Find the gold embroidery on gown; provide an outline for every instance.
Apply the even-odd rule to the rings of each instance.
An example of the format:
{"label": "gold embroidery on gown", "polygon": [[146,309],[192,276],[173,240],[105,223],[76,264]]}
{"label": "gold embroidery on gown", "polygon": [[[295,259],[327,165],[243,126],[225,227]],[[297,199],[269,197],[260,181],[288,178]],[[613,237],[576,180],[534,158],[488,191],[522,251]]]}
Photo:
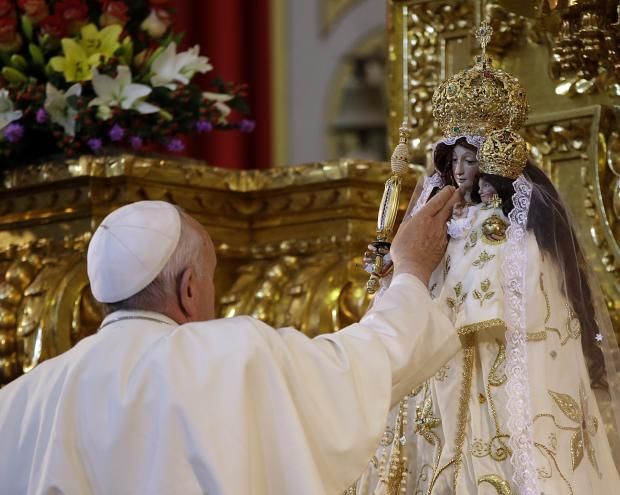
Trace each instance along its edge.
{"label": "gold embroidery on gown", "polygon": [[[450,258],[450,266],[444,282],[445,262],[440,265],[429,284],[434,287],[435,301],[453,321],[463,343],[463,349],[407,399],[411,413],[410,424],[403,429],[405,440],[398,448],[386,449],[385,469],[396,461],[397,473],[408,479],[404,493],[416,495],[473,494],[489,495],[517,493],[513,485],[507,424],[506,353],[503,288],[499,285],[502,245],[481,244],[481,224],[490,215],[502,216],[501,210],[479,209],[473,217],[471,232],[462,238],[450,240],[447,254]],[[541,256],[534,238],[528,239],[527,306],[528,373],[531,379],[534,452],[535,467],[540,491],[546,494],[573,495],[584,493],[612,493],[620,483],[601,424],[600,414],[590,388],[577,325],[573,322],[574,314],[560,290],[556,268]],[[370,465],[358,485],[358,495],[384,495],[389,493],[377,477],[377,469]],[[472,267],[484,251],[491,258],[481,266]],[[390,427],[396,426],[398,410],[391,412]]]}

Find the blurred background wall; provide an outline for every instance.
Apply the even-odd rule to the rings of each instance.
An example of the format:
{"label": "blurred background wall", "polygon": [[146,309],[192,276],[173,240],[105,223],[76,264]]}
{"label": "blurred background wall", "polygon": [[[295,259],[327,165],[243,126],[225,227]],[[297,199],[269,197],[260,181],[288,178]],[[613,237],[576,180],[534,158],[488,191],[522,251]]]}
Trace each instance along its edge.
{"label": "blurred background wall", "polygon": [[230,168],[263,168],[319,161],[345,156],[381,159],[385,157],[385,130],[386,114],[384,73],[386,2],[374,0],[177,0],[176,28],[186,33],[184,46],[200,44],[202,53],[210,57],[215,70],[204,77],[212,77],[216,74],[226,79],[247,83],[251,116],[256,124],[254,132],[247,134],[219,132],[192,142],[186,155],[204,160],[213,165]]}

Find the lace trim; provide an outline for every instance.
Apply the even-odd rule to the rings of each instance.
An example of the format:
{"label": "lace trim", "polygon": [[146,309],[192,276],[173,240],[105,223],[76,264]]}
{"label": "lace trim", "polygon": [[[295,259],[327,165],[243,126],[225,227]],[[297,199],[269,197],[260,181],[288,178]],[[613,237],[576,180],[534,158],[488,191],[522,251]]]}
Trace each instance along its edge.
{"label": "lace trim", "polygon": [[502,265],[504,281],[506,332],[506,345],[507,405],[508,419],[507,426],[510,434],[509,443],[512,452],[511,461],[514,471],[512,479],[520,495],[538,495],[535,466],[533,458],[533,426],[530,403],[530,394],[528,377],[526,311],[524,299],[527,258],[526,254],[527,242],[526,229],[532,186],[522,175],[513,182],[515,193],[512,198],[514,207],[509,216],[510,224],[506,232],[507,238]]}
{"label": "lace trim", "polygon": [[469,233],[471,229],[473,216],[474,216],[474,208],[470,207],[466,207],[467,209],[467,213],[465,218],[456,218],[452,217],[448,222],[447,227],[448,235],[452,238],[456,239],[460,239],[466,237]]}
{"label": "lace trim", "polygon": [[435,187],[443,187],[444,183],[442,178],[439,173],[435,173],[431,176],[425,178],[422,191],[415,205],[410,214],[410,216],[415,215],[428,200],[430,195],[432,191]]}
{"label": "lace trim", "polygon": [[448,145],[454,145],[458,139],[462,138],[466,139],[467,143],[474,146],[479,149],[486,139],[485,137],[478,135],[466,135],[462,136],[458,136],[448,137],[441,140],[438,142]]}

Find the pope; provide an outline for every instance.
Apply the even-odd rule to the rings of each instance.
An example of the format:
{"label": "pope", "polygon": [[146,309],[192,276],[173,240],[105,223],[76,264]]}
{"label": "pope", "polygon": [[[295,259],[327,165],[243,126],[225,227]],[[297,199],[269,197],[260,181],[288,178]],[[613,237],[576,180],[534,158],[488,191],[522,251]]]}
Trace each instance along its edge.
{"label": "pope", "polygon": [[446,222],[460,196],[453,188],[445,188],[414,216],[401,225],[391,248],[395,278],[382,299],[357,323],[335,333],[311,339],[291,327],[277,330],[249,316],[214,320],[214,274],[216,259],[213,243],[200,224],[174,205],[157,201],[143,201],[123,206],[107,216],[96,230],[88,247],[87,266],[92,293],[108,313],[97,333],[0,390],[0,438],[3,459],[0,465],[0,492],[8,494],[117,494],[206,494],[309,495],[341,493],[361,474],[381,437],[389,409],[457,352],[461,344],[448,318],[433,306],[425,285],[446,249]]}

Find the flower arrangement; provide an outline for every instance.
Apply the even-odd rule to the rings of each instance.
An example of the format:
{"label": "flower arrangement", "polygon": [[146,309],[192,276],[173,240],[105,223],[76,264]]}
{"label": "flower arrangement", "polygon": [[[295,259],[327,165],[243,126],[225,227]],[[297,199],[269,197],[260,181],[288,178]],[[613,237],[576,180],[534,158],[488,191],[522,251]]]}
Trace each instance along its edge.
{"label": "flower arrangement", "polygon": [[171,29],[172,1],[165,0],[0,0],[0,153],[5,163],[22,163],[57,151],[72,156],[84,153],[95,153],[110,145],[140,150],[154,144],[166,146],[169,151],[178,152],[184,148],[183,136],[193,133],[210,132],[213,128],[236,129],[249,133],[254,124],[246,118],[234,123],[229,121],[232,109],[246,114],[244,86],[213,79],[208,92],[191,82],[195,75],[213,70],[207,57],[200,55],[198,45],[186,51],[179,51],[180,36]]}

